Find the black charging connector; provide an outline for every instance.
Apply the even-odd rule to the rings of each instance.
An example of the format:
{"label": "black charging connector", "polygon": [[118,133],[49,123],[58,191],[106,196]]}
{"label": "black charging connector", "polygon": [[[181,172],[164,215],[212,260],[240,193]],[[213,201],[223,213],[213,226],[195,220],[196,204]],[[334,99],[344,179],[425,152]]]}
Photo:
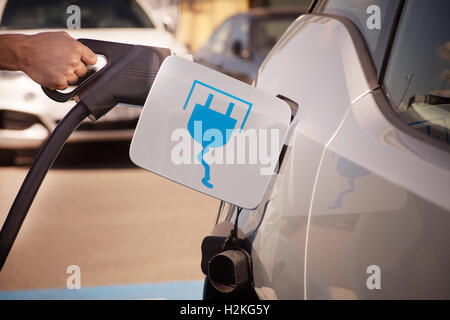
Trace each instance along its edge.
{"label": "black charging connector", "polygon": [[208,265],[212,258],[217,255],[227,250],[234,249],[248,249],[247,242],[244,238],[246,237],[241,233],[239,238],[239,230],[238,226],[239,220],[239,216],[242,210],[242,207],[236,207],[236,217],[232,229],[231,227],[227,235],[212,235],[208,236],[203,239],[201,248],[202,254],[201,268],[204,274],[208,276]]}
{"label": "black charging connector", "polygon": [[0,271],[3,266],[42,182],[66,141],[86,117],[90,117],[93,121],[99,119],[119,103],[138,105],[143,105],[159,69],[165,58],[172,54],[169,49],[126,44],[86,39],[77,39],[96,53],[106,56],[107,63],[102,69],[82,81],[72,92],[66,93],[43,88],[44,92],[55,101],[64,102],[73,99],[78,102],[56,127],[39,151],[16,197],[0,232]]}
{"label": "black charging connector", "polygon": [[105,55],[107,61],[106,65],[92,76],[85,80],[70,93],[64,93],[57,91],[43,88],[44,92],[52,99],[59,102],[65,102],[71,99],[78,101],[83,101],[91,113],[91,118],[96,121],[119,103],[135,105],[144,105],[150,89],[162,63],[166,57],[171,55],[171,50],[164,48],[152,47],[86,39],[77,39],[97,54]]}

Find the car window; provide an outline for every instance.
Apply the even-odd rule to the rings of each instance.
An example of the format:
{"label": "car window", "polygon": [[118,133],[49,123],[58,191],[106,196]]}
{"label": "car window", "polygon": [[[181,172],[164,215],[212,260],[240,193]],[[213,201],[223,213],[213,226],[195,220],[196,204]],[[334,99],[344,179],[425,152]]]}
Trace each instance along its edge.
{"label": "car window", "polygon": [[232,44],[236,41],[239,41],[241,44],[241,48],[244,50],[248,50],[249,44],[249,22],[248,18],[242,17],[237,23],[230,37],[230,44]]}
{"label": "car window", "polygon": [[298,16],[300,14],[293,14],[291,15],[278,15],[270,17],[259,18],[255,18],[254,22],[254,26],[252,31],[253,41],[253,50],[264,57],[265,57],[273,47],[289,26]]}
{"label": "car window", "polygon": [[[350,19],[358,28],[365,40],[373,61],[375,69],[379,74],[384,57],[390,34],[400,2],[399,0],[326,0],[321,2],[315,10],[315,12],[319,12],[341,16]],[[374,14],[378,14],[374,11],[373,7],[369,8],[369,6],[375,6],[379,8],[379,24],[374,19]]]}
{"label": "car window", "polygon": [[141,28],[151,28],[155,26],[139,5],[135,1],[119,0],[63,0],[59,1],[49,0],[15,0],[7,2],[0,24],[1,28],[11,29],[60,28],[67,28],[66,22],[70,14],[67,13],[67,8],[71,5],[76,5],[80,7],[81,17],[81,28],[124,28],[128,27]]}
{"label": "car window", "polygon": [[224,52],[225,52],[228,40],[233,27],[234,18],[231,18],[222,23],[216,30],[212,36],[209,41],[209,46],[211,51],[216,54],[220,54]]}
{"label": "car window", "polygon": [[395,37],[383,84],[392,106],[402,120],[411,126],[436,139],[449,145],[450,107],[450,0],[435,0],[431,2],[421,1],[410,1],[406,3],[399,22],[398,31]]}

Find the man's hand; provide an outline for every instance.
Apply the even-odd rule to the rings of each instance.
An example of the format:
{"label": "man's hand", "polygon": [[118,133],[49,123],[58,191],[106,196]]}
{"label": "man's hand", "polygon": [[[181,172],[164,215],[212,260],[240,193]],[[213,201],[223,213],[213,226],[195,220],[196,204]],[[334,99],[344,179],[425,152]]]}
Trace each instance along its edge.
{"label": "man's hand", "polygon": [[[50,89],[57,89],[62,90],[68,87],[68,84],[75,83],[78,79],[87,73],[87,65],[92,65],[96,63],[97,59],[97,55],[87,47],[69,36],[66,32],[47,32],[29,36],[21,35],[10,35],[0,36],[0,51],[5,52],[0,54],[0,67],[10,70],[20,70],[24,72],[32,79],[38,83]],[[3,37],[9,37],[8,41],[1,41],[6,39]]]}

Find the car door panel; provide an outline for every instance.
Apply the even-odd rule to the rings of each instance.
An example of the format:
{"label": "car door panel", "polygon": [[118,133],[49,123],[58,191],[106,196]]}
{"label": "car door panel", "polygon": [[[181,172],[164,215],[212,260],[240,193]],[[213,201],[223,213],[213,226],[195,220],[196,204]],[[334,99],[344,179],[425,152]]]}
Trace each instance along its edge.
{"label": "car door panel", "polygon": [[[302,16],[297,20],[289,33],[285,34],[273,50],[261,68],[257,82],[258,87],[274,95],[282,95],[298,103],[299,109],[290,128],[290,137],[286,142],[289,150],[285,160],[285,166],[278,176],[264,214],[264,218],[254,239],[252,253],[255,289],[260,296],[287,299],[304,299],[304,256],[309,214],[318,169],[321,164],[325,148],[339,127],[353,100],[370,91],[354,45],[350,36],[343,25],[336,20],[320,17]],[[308,61],[321,61],[313,64]]]}
{"label": "car door panel", "polygon": [[[444,245],[450,241],[447,228],[450,224],[448,191],[450,182],[448,155],[443,151],[414,138],[408,137],[385,118],[371,93],[353,104],[341,127],[326,150],[315,189],[314,199],[311,211],[306,272],[307,299],[340,299],[447,298],[450,294],[447,272],[450,266],[450,257]],[[380,288],[373,288],[368,284],[371,265],[380,269]],[[431,162],[421,156],[424,152],[435,161]]]}

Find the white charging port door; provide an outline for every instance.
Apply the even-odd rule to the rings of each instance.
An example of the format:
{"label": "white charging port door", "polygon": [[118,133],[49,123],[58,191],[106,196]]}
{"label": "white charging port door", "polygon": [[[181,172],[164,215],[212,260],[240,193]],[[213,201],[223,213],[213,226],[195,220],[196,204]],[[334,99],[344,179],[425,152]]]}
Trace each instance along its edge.
{"label": "white charging port door", "polygon": [[261,200],[273,174],[286,136],[291,114],[289,106],[283,101],[249,85],[201,65],[183,58],[171,56],[164,61],[157,75],[142,112],[131,144],[130,153],[131,160],[139,166],[178,183],[238,206],[250,209],[255,208]]}

